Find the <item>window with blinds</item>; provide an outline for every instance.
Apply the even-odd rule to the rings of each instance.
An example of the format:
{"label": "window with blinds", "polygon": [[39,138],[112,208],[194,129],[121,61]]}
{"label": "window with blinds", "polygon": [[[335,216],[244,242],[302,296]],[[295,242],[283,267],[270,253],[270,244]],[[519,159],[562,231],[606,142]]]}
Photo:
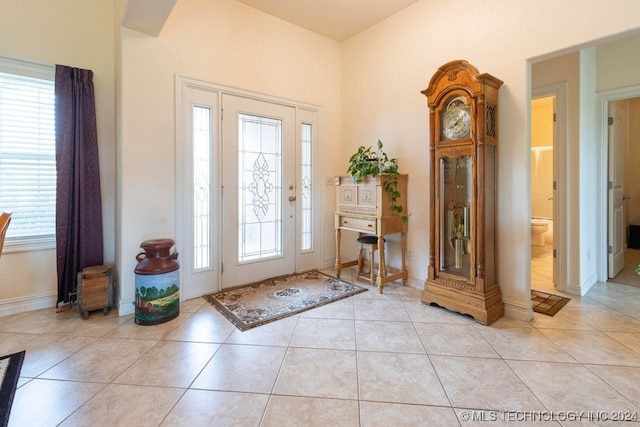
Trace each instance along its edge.
{"label": "window with blinds", "polygon": [[9,251],[13,250],[52,247],[55,242],[55,211],[56,189],[54,89],[55,67],[0,58],[0,210],[13,212],[12,221],[6,235],[5,248]]}

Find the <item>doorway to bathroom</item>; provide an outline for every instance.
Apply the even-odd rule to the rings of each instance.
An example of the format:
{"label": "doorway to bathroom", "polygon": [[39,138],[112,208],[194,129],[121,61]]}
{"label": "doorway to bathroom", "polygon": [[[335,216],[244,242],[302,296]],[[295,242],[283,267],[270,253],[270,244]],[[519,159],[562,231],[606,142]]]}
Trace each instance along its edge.
{"label": "doorway to bathroom", "polygon": [[556,184],[556,163],[554,155],[554,148],[557,137],[556,95],[545,95],[532,98],[531,105],[531,219],[530,223],[531,233],[531,288],[538,290],[551,290],[555,289],[554,261],[556,252],[554,248],[553,228],[554,220],[554,196]]}

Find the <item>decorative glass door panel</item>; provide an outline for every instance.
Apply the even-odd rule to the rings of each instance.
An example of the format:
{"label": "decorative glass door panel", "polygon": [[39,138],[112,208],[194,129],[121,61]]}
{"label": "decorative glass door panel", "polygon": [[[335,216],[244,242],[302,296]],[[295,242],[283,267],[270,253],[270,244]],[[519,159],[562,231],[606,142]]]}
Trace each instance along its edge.
{"label": "decorative glass door panel", "polygon": [[308,123],[302,123],[300,127],[301,138],[300,147],[301,176],[300,178],[301,188],[300,213],[301,211],[300,228],[300,251],[311,251],[314,247],[313,218],[313,156],[313,132],[312,125]]}
{"label": "decorative glass door panel", "polygon": [[472,201],[471,197],[472,179],[472,158],[468,156],[461,156],[454,158],[440,158],[440,211],[443,216],[440,222],[441,226],[440,233],[440,271],[470,279],[471,275],[471,255],[472,247],[471,235]]}
{"label": "decorative glass door panel", "polygon": [[212,268],[211,227],[211,193],[212,129],[211,122],[212,112],[209,106],[194,105],[191,112],[192,122],[192,184],[193,192],[192,196],[193,204],[193,247],[192,268],[196,270]]}
{"label": "decorative glass door panel", "polygon": [[243,262],[282,255],[282,183],[281,178],[282,164],[282,120],[246,114],[238,114],[238,190],[239,196],[238,239],[238,261]]}

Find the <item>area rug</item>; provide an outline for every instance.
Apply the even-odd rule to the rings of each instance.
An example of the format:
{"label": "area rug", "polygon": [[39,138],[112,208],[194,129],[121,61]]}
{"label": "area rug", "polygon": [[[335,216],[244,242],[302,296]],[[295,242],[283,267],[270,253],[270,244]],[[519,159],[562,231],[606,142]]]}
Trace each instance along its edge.
{"label": "area rug", "polygon": [[205,299],[215,307],[233,323],[236,327],[242,331],[258,326],[320,306],[367,291],[367,289],[330,276],[315,270],[308,272],[278,277],[204,296]]}
{"label": "area rug", "polygon": [[0,426],[7,426],[8,424],[10,411],[18,381],[25,354],[25,350],[21,352],[0,357]]}
{"label": "area rug", "polygon": [[553,316],[571,300],[568,298],[531,289],[531,294],[532,306],[534,311],[540,313],[551,316]]}

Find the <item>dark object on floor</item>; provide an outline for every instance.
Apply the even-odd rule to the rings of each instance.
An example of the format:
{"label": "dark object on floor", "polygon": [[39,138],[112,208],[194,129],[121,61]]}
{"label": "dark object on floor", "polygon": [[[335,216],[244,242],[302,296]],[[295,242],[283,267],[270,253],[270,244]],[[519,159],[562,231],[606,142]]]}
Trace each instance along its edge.
{"label": "dark object on floor", "polygon": [[278,277],[247,285],[230,289],[204,296],[204,298],[233,323],[236,327],[242,331],[280,319],[366,291],[367,289],[336,278],[314,270],[308,272]]}
{"label": "dark object on floor", "polygon": [[531,294],[532,306],[534,311],[540,313],[551,316],[553,316],[571,300],[568,298],[557,295],[550,294],[545,292],[537,291],[532,289]]}
{"label": "dark object on floor", "polygon": [[635,249],[640,249],[640,217],[635,219],[634,219],[628,227],[628,248]]}
{"label": "dark object on floor", "polygon": [[5,427],[8,425],[10,412],[19,377],[25,354],[25,351],[0,357],[0,426]]}

